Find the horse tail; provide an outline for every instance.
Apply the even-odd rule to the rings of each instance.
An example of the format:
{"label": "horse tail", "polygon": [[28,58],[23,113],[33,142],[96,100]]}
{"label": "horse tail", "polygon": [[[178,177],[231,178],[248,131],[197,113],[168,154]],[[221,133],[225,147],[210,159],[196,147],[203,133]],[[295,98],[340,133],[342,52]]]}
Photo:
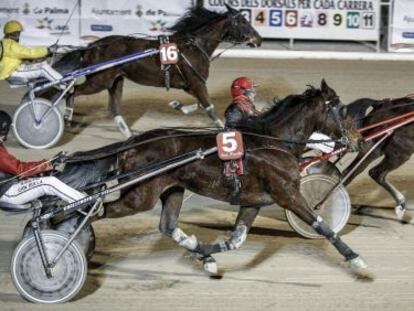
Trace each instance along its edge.
{"label": "horse tail", "polygon": [[65,167],[63,171],[55,176],[68,185],[76,189],[81,189],[88,185],[96,183],[104,180],[108,177],[111,170],[116,163],[117,155],[112,156],[96,160],[82,162],[68,163]]}
{"label": "horse tail", "polygon": [[52,67],[59,72],[59,73],[64,74],[69,72],[80,68],[81,66],[81,61],[86,50],[82,49],[78,49],[65,54],[65,55],[53,64]]}

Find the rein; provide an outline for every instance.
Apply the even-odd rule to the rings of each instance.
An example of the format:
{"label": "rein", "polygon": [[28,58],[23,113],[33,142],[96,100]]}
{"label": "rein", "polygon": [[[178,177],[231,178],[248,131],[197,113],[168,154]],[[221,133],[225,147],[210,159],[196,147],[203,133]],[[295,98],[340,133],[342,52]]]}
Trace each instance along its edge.
{"label": "rein", "polygon": [[[185,137],[193,137],[203,135],[213,135],[218,133],[218,130],[208,129],[204,130],[200,130],[200,133],[193,132],[167,135],[160,136],[148,139],[128,145],[117,148],[111,151],[106,152],[101,154],[88,155],[84,155],[76,156],[76,154],[65,159],[64,163],[71,163],[96,160],[112,156],[132,149],[136,147],[144,145],[149,143],[167,139]],[[263,138],[279,142],[291,144],[296,144],[305,145],[309,143],[327,143],[332,142],[344,144],[342,139],[336,140],[310,140],[302,141],[288,140],[275,137],[267,135],[250,132],[240,131],[245,135]],[[163,129],[169,129],[168,127]]]}
{"label": "rein", "polygon": [[57,155],[53,157],[34,167],[19,174],[2,181],[0,181],[0,185],[11,181],[22,177],[25,177],[26,174],[35,170],[42,166],[44,166],[45,163],[50,163],[57,159],[61,155]]}
{"label": "rein", "polygon": [[300,140],[291,140],[283,139],[271,136],[270,135],[260,134],[252,132],[241,131],[244,135],[257,137],[272,140],[283,143],[301,145],[323,143],[331,143],[331,142],[344,144],[344,140],[343,139],[339,139],[333,140],[335,139],[325,140],[316,140],[312,139],[299,141]]}
{"label": "rein", "polygon": [[[129,150],[139,146],[144,145],[149,143],[166,139],[182,137],[187,137],[198,136],[202,134],[206,135],[214,133],[192,133],[185,134],[179,134],[165,135],[152,138],[148,139],[128,145],[117,148],[111,151],[105,152],[101,154],[95,155],[97,154],[91,155],[84,155],[76,156],[76,154],[68,157],[64,162],[66,163],[70,163],[96,160],[112,156]],[[124,142],[128,144],[128,141]]]}

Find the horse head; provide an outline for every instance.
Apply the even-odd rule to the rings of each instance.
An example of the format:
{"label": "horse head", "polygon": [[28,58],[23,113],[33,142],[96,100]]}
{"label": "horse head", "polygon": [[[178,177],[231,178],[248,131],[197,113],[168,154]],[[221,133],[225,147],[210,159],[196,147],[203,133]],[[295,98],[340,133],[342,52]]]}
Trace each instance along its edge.
{"label": "horse head", "polygon": [[231,7],[227,4],[225,4],[227,11],[226,17],[228,21],[227,27],[225,29],[225,33],[223,39],[225,41],[235,43],[247,43],[248,46],[253,47],[258,47],[261,46],[262,38],[259,34],[246,19],[241,12]]}
{"label": "horse head", "polygon": [[325,79],[322,79],[320,88],[323,101],[323,105],[325,106],[325,113],[322,121],[320,125],[320,130],[325,133],[343,137],[347,139],[349,144],[351,148],[356,149],[362,136],[357,130],[353,123],[352,119],[347,113],[347,109],[346,105],[341,102],[340,98],[335,91],[326,83]]}

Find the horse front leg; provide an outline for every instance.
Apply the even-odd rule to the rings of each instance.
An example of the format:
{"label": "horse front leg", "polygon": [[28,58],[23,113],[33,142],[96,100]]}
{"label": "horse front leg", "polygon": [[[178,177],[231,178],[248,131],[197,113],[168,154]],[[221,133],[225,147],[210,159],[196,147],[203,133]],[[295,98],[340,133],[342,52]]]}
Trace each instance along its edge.
{"label": "horse front leg", "polygon": [[114,118],[114,120],[120,131],[125,138],[130,138],[132,135],[131,131],[123,117],[120,110],[120,106],[122,101],[124,78],[121,76],[115,79],[112,86],[108,90],[109,95],[109,99],[108,108]]}
{"label": "horse front leg", "polygon": [[337,250],[345,259],[349,266],[352,272],[356,274],[360,277],[369,278],[373,278],[373,276],[369,273],[367,265],[362,258],[347,245],[329,226],[322,217],[318,215],[307,205],[306,201],[300,192],[300,179],[299,172],[295,172],[294,166],[285,165],[285,169],[290,171],[289,175],[279,173],[275,170],[270,169],[266,170],[266,177],[267,191],[274,201],[276,203],[280,206],[293,212],[303,221],[314,228],[315,231],[326,238]]}
{"label": "horse front leg", "polygon": [[74,105],[75,94],[73,91],[71,94],[67,95],[66,100],[66,104],[64,118],[66,127],[70,128],[71,126],[72,128],[72,121],[73,117]]}
{"label": "horse front leg", "polygon": [[198,260],[202,261],[204,270],[213,275],[217,274],[218,271],[216,261],[212,256],[203,253],[198,249],[199,243],[197,239],[194,235],[188,236],[183,230],[179,228],[177,224],[183,200],[184,189],[180,187],[171,187],[164,192],[160,197],[162,204],[162,209],[159,227],[161,233],[173,239],[178,245],[195,254]]}
{"label": "horse front leg", "polygon": [[247,237],[247,235],[255,219],[259,212],[260,208],[259,206],[241,206],[237,217],[234,229],[231,234],[231,236],[227,240],[212,244],[198,244],[197,251],[201,253],[205,256],[208,256],[217,253],[229,251],[239,249],[244,243]]}
{"label": "horse front leg", "polygon": [[208,92],[205,84],[200,83],[189,87],[186,91],[197,99],[199,103],[205,110],[207,114],[214,122],[217,127],[221,128],[225,127],[223,122],[217,115],[215,111],[214,106],[208,94]]}
{"label": "horse front leg", "polygon": [[298,188],[290,192],[290,197],[281,204],[276,202],[281,206],[292,211],[303,221],[314,228],[315,231],[326,238],[337,250],[344,258],[352,272],[361,277],[371,279],[373,278],[372,274],[368,271],[368,266],[363,259],[346,244],[329,226],[322,217],[313,212],[307,205],[305,200],[300,193]]}

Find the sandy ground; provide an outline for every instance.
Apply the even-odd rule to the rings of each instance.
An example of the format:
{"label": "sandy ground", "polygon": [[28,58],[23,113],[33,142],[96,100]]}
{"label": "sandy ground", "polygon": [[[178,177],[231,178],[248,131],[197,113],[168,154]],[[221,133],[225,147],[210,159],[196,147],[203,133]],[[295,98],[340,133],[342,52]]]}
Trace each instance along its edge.
{"label": "sandy ground", "polygon": [[[94,224],[97,236],[96,252],[91,262],[86,285],[74,301],[58,306],[41,306],[28,303],[21,298],[11,283],[9,272],[9,263],[13,249],[21,237],[22,227],[28,219],[23,216],[8,216],[0,213],[0,310],[208,310],[250,310],[254,308],[262,310],[413,310],[414,268],[413,224],[402,225],[396,221],[393,211],[393,200],[364,173],[348,187],[354,205],[364,205],[360,209],[355,208],[350,220],[343,232],[343,239],[366,259],[377,279],[370,282],[359,281],[348,272],[338,253],[325,240],[304,240],[296,235],[284,220],[284,212],[275,206],[263,209],[242,249],[217,256],[219,266],[223,273],[223,278],[219,280],[208,278],[188,254],[158,232],[159,206],[150,212],[115,220],[104,220]],[[248,75],[261,84],[258,101],[264,106],[275,95],[281,96],[303,91],[307,83],[317,85],[324,76],[345,102],[362,97],[384,98],[401,96],[414,91],[412,83],[413,63],[237,60],[223,59],[213,63],[208,87],[220,115],[229,102],[228,87],[232,79],[240,75]],[[106,112],[107,95],[103,93],[93,96],[78,98],[75,117],[76,127],[67,130],[60,144],[53,149],[42,151],[31,151],[21,148],[12,136],[8,144],[16,155],[27,160],[47,158],[61,150],[72,151],[102,146],[122,138]],[[211,125],[202,111],[189,116],[181,115],[167,107],[169,100],[178,99],[191,103],[193,99],[182,92],[144,87],[126,83],[123,111],[129,124],[136,130],[143,130],[163,125]],[[194,195],[186,201],[181,216],[181,228],[188,233],[195,234],[203,241],[213,241],[228,235],[238,210],[228,205]],[[412,160],[390,175],[390,179],[407,197],[410,208],[414,208],[414,160]],[[11,89],[4,83],[0,83],[0,108],[13,112],[22,94],[22,90]]]}

